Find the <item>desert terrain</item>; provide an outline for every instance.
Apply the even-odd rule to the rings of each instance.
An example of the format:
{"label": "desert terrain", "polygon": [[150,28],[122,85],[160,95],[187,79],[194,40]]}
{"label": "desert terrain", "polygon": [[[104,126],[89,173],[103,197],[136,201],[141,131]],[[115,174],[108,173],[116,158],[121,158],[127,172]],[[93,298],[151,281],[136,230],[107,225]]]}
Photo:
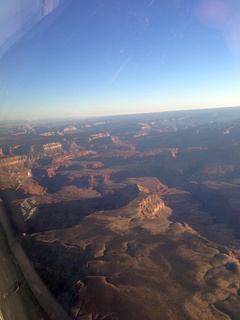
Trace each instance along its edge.
{"label": "desert terrain", "polygon": [[240,108],[215,109],[145,114],[79,119],[67,119],[0,122],[0,192],[1,200],[19,242],[44,283],[71,319],[83,320],[170,319],[240,319],[240,228]]}

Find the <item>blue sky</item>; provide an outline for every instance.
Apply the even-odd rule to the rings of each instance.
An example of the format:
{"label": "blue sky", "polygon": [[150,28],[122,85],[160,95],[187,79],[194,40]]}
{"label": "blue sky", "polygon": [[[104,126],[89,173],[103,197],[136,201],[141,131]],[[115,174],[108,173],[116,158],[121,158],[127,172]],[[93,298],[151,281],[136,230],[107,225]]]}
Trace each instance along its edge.
{"label": "blue sky", "polygon": [[[201,108],[232,106],[240,105],[240,71],[239,67],[240,45],[240,4],[234,0],[171,0],[167,1],[151,0],[133,0],[129,1],[111,0],[73,0],[63,12],[56,14],[57,10],[39,21],[37,25],[22,37],[1,59],[1,104],[4,110],[3,114],[5,118],[19,119],[53,117],[89,116]],[[29,21],[30,10],[28,5],[27,18],[22,10],[22,20]]]}

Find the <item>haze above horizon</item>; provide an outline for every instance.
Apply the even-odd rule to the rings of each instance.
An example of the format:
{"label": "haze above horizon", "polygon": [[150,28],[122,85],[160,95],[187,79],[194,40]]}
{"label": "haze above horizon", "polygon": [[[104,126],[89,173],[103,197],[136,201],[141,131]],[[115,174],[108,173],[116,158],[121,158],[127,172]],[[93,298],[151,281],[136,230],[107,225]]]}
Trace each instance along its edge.
{"label": "haze above horizon", "polygon": [[[240,83],[240,3],[234,0],[200,0],[196,1],[184,0],[174,0],[166,2],[133,0],[131,3],[118,0],[77,1],[72,0],[62,11],[55,10],[41,20],[4,54],[0,61],[1,83],[0,99],[3,111],[2,115],[3,119],[56,118],[81,116],[85,117],[137,113],[168,111],[187,109],[200,109],[239,105],[240,97],[239,87]],[[18,16],[17,1],[13,0],[12,4],[2,4],[6,18],[4,29],[10,33],[15,23],[21,24],[21,19],[30,22],[32,1],[27,0],[21,11],[21,17]],[[59,0],[47,0],[53,4]],[[40,1],[36,0],[38,4],[40,9]]]}

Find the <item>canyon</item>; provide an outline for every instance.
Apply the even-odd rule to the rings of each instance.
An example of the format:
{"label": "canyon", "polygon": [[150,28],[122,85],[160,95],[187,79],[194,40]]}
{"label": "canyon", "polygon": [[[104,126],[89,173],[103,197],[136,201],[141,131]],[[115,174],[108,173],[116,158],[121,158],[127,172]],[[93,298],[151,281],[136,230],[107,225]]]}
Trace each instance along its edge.
{"label": "canyon", "polygon": [[[239,131],[240,108],[218,109],[109,117],[97,119],[76,119],[56,120],[52,122],[35,121],[25,126],[12,123],[1,127],[2,137],[0,144],[0,196],[18,240],[43,282],[72,319],[113,319],[240,319],[240,313],[240,247],[239,242],[240,210],[240,148]],[[24,133],[20,135],[14,134],[22,129]]]}

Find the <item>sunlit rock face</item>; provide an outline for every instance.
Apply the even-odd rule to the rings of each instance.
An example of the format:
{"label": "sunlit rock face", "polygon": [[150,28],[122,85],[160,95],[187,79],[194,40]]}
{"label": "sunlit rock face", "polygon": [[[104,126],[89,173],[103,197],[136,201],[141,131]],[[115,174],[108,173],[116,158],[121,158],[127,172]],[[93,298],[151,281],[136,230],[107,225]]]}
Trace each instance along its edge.
{"label": "sunlit rock face", "polygon": [[0,165],[3,166],[10,166],[15,165],[26,162],[27,158],[27,156],[25,155],[23,156],[14,156],[6,158],[0,159]]}
{"label": "sunlit rock face", "polygon": [[58,142],[54,142],[52,143],[44,144],[43,147],[43,153],[46,155],[51,156],[63,153],[66,153],[66,151],[62,148],[62,144]]}
{"label": "sunlit rock face", "polygon": [[139,209],[138,210],[140,215],[142,215],[147,218],[150,218],[157,217],[159,212],[162,210],[166,209],[165,208],[164,202],[155,195],[150,195],[152,196],[148,196],[145,200],[144,198],[138,205]]}

